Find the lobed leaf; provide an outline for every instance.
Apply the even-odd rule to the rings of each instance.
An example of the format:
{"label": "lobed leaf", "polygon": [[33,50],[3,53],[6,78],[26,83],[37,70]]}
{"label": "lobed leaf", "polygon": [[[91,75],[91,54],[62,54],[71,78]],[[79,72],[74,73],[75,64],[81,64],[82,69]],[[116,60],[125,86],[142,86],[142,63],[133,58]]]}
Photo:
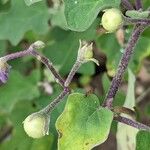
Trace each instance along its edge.
{"label": "lobed leaf", "polygon": [[17,45],[23,37],[26,32],[32,30],[35,32],[39,34],[43,34],[47,32],[48,30],[48,22],[49,16],[47,7],[45,3],[46,2],[40,2],[33,6],[29,7],[25,5],[24,1],[20,0],[13,0],[12,3],[10,10],[6,13],[1,13],[0,16],[0,29],[1,33],[0,36],[0,40],[4,40],[6,39],[10,41],[13,45]]}

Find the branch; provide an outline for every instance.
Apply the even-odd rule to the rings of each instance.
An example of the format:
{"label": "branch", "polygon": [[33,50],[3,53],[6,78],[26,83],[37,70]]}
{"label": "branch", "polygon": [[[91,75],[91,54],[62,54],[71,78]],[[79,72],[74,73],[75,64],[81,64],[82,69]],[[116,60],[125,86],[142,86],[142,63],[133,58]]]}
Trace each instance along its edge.
{"label": "branch", "polygon": [[150,133],[150,127],[148,126],[133,120],[129,119],[125,117],[119,116],[115,117],[114,116],[114,120],[116,120],[117,121],[125,124],[131,126],[140,130],[142,130],[149,131]]}
{"label": "branch", "polygon": [[112,80],[110,88],[107,94],[103,105],[109,108],[113,107],[112,106],[113,100],[116,94],[121,83],[122,78],[125,71],[129,63],[129,61],[133,52],[133,50],[142,32],[144,31],[145,27],[146,26],[140,25],[136,25],[131,36],[125,49],[119,64],[118,67],[116,74],[113,78],[113,80]]}
{"label": "branch", "polygon": [[122,0],[122,2],[121,0],[122,4],[124,7],[125,8],[128,10],[133,10],[134,9],[131,3],[127,0]]}
{"label": "branch", "polygon": [[150,19],[134,19],[127,17],[123,16],[123,17],[126,23],[127,22],[134,24],[139,24],[137,23],[141,24],[145,24],[150,25]]}
{"label": "branch", "polygon": [[7,61],[21,57],[27,56],[28,55],[32,55],[38,59],[40,61],[51,71],[54,76],[56,80],[56,82],[58,82],[63,88],[64,86],[64,81],[57,71],[55,69],[53,66],[52,62],[49,59],[42,55],[38,52],[37,53],[36,49],[43,48],[44,43],[40,41],[38,41],[32,44],[31,45],[29,48],[23,51],[18,52],[6,55],[7,56],[1,57],[1,60]]}
{"label": "branch", "polygon": [[55,98],[52,102],[43,109],[40,111],[45,113],[48,114],[56,107],[56,106],[60,101],[61,103],[61,101],[64,97],[70,93],[70,90],[67,88],[63,88],[65,89],[61,92],[59,96]]}
{"label": "branch", "polygon": [[64,86],[64,81],[57,71],[55,69],[53,66],[52,62],[47,58],[39,53],[33,49],[32,48],[31,54],[44,64],[52,73],[54,75],[56,82],[58,82],[63,88]]}
{"label": "branch", "polygon": [[11,60],[22,57],[26,56],[31,54],[31,47],[30,47],[26,50],[25,50],[18,52],[6,55],[7,56],[1,57],[1,59],[5,59],[5,61]]}
{"label": "branch", "polygon": [[81,62],[77,61],[76,61],[71,70],[65,82],[65,86],[68,87],[73,78],[75,74],[78,70],[82,64]]}
{"label": "branch", "polygon": [[141,0],[135,0],[136,11],[137,10],[142,9],[143,8]]}

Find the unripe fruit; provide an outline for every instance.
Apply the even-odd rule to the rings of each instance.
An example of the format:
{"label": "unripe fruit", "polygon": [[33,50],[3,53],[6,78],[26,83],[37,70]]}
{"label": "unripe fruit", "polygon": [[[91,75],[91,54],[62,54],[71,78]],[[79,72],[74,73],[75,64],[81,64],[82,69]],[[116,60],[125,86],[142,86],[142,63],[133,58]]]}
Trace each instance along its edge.
{"label": "unripe fruit", "polygon": [[123,22],[123,20],[122,15],[120,10],[115,8],[111,8],[113,9],[109,9],[105,10],[105,12],[102,17],[102,25],[104,28],[105,29],[109,32],[113,32],[119,28]]}
{"label": "unripe fruit", "polygon": [[24,121],[23,123],[24,129],[28,136],[32,137],[33,138],[40,138],[46,135],[47,134],[48,136],[49,124],[49,118],[46,116],[36,113],[29,115]]}

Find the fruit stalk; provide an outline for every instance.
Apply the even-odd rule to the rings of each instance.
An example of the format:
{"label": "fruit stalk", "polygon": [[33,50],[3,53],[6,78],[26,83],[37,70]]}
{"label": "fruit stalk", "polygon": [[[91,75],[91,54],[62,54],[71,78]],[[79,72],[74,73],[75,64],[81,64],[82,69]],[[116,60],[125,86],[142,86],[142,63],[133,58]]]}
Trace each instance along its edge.
{"label": "fruit stalk", "polygon": [[52,102],[40,111],[41,112],[45,112],[43,113],[49,114],[57,105],[65,96],[69,94],[70,90],[68,88],[64,88],[64,89],[60,94],[59,96],[55,98]]}

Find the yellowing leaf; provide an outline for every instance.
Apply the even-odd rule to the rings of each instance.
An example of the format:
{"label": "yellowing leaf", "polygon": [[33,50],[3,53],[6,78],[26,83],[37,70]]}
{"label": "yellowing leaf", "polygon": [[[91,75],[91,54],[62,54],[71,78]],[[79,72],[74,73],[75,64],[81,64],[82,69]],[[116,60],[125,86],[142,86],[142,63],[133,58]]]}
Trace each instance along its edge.
{"label": "yellowing leaf", "polygon": [[113,120],[113,113],[109,110],[105,108],[100,107],[98,98],[94,95],[91,95],[87,97],[86,98],[84,94],[76,93],[72,93],[68,98],[68,99],[67,103],[63,112],[58,119],[56,123],[56,127],[59,133],[58,145],[58,149],[61,150],[89,150],[97,145],[101,144],[102,143],[107,139],[110,129],[112,120]]}

